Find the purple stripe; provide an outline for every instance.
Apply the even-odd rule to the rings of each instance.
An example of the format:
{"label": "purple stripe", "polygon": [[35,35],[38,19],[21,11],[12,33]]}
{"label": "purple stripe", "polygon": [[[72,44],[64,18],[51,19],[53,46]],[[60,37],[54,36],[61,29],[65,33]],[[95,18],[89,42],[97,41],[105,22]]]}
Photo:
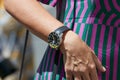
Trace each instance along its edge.
{"label": "purple stripe", "polygon": [[76,15],[78,15],[78,13],[81,7],[80,4],[80,0],[78,0],[77,5],[76,11]]}
{"label": "purple stripe", "polygon": [[71,23],[67,23],[67,27],[69,27],[70,29]]}
{"label": "purple stripe", "polygon": [[39,74],[38,72],[35,77],[35,80],[39,80],[40,75]]}
{"label": "purple stripe", "polygon": [[109,4],[109,0],[103,0],[105,5],[105,7],[107,10],[108,11],[112,10],[111,9]]}
{"label": "purple stripe", "polygon": [[87,18],[86,23],[89,24],[90,22],[91,17],[90,19],[90,17],[91,13],[90,13]]}
{"label": "purple stripe", "polygon": [[[90,18],[91,19],[92,18],[91,15],[92,11],[90,11],[87,18],[86,22],[87,24],[91,24]],[[91,0],[91,4],[93,4],[93,0]],[[89,6],[89,5],[88,4],[88,6]]]}
{"label": "purple stripe", "polygon": [[109,34],[108,32],[109,37],[108,35],[107,47],[108,51],[106,53],[106,80],[109,80],[110,68],[110,50],[109,49],[111,48],[112,38],[113,31],[113,27],[110,27]]}
{"label": "purple stripe", "polygon": [[84,8],[81,14],[80,18],[83,18],[78,20],[80,21],[79,22],[81,23],[83,19],[86,12],[88,8],[88,2],[87,4],[86,0],[84,0]]}
{"label": "purple stripe", "polygon": [[120,7],[117,1],[118,0],[112,0],[113,4],[117,11],[118,10],[120,13]]}
{"label": "purple stripe", "polygon": [[94,21],[94,19],[95,19],[97,14],[100,10],[101,9],[100,2],[99,0],[95,0],[95,4],[97,5],[92,15],[92,17],[95,17],[91,20]]}
{"label": "purple stripe", "polygon": [[84,28],[85,24],[83,23],[79,26],[81,26],[80,29],[79,33],[80,39],[82,37],[84,30],[85,26]]}
{"label": "purple stripe", "polygon": [[97,28],[97,24],[93,24],[92,33],[90,45],[90,46],[94,51],[94,47],[96,35]]}
{"label": "purple stripe", "polygon": [[[98,57],[101,62],[102,60],[102,50],[104,38],[104,34],[105,32],[106,26],[102,25],[104,26],[100,26],[103,28],[101,28],[100,37],[98,50]],[[101,80],[101,77],[102,73],[100,72],[97,74],[99,75],[99,79]]]}
{"label": "purple stripe", "polygon": [[[92,31],[92,35],[91,40],[90,47],[94,50],[95,41],[96,37],[97,25],[98,24],[94,24],[93,27]],[[95,0],[95,4],[97,5],[92,15],[92,17],[93,17],[95,18],[91,19],[91,22],[94,23],[96,16],[100,9],[101,9],[100,2],[99,0]],[[98,73],[99,80],[101,80],[102,75]]]}
{"label": "purple stripe", "polygon": [[113,80],[117,80],[117,75],[118,63],[118,53],[119,47],[120,35],[120,28],[118,30],[117,28],[117,33],[116,37],[117,35],[116,39],[116,43],[115,47],[116,45],[114,52],[114,62],[113,75]]}
{"label": "purple stripe", "polygon": [[104,38],[104,34],[105,32],[106,26],[102,25],[104,26],[101,26],[100,38],[99,42],[98,53],[98,57],[100,60],[101,62],[102,60],[102,50]]}
{"label": "purple stripe", "polygon": [[[52,50],[51,47],[48,53],[48,56],[46,66],[45,70],[47,70],[48,66],[48,63],[50,58],[50,54]],[[45,67],[45,66],[44,65],[44,67]]]}
{"label": "purple stripe", "polygon": [[94,21],[95,17],[88,17],[86,21],[87,24],[95,24]]}
{"label": "purple stripe", "polygon": [[[77,28],[77,23],[75,23],[74,26],[73,31],[75,32]],[[79,27],[80,27],[80,26],[79,25]]]}
{"label": "purple stripe", "polygon": [[[104,36],[105,30],[105,25],[102,25],[102,28],[100,34],[101,32],[100,36],[100,40],[98,50],[98,57],[100,60],[101,62],[102,60],[102,50],[101,52],[103,45]],[[104,12],[103,15],[102,13],[98,22],[100,24],[104,23],[103,22],[103,20],[105,16]],[[101,72],[98,72],[98,76],[100,80],[101,80],[101,74],[102,76]],[[100,44],[100,42],[101,42],[101,43]]]}
{"label": "purple stripe", "polygon": [[[74,5],[74,0],[71,2],[71,8],[70,8],[66,18],[67,19],[66,21],[67,23],[73,10],[74,6],[73,3]],[[68,6],[68,2],[67,0],[67,4]]]}
{"label": "purple stripe", "polygon": [[55,6],[57,2],[57,0],[53,0],[50,4],[51,6]]}
{"label": "purple stripe", "polygon": [[52,58],[50,65],[50,70],[51,72],[54,64],[54,60],[56,52],[54,49],[54,53],[53,51],[51,58],[52,56],[51,60]]}
{"label": "purple stripe", "polygon": [[49,72],[48,75],[48,80],[53,80],[51,79],[52,75],[52,72]]}
{"label": "purple stripe", "polygon": [[102,24],[103,22],[104,17],[105,19],[105,14],[103,13],[102,13],[99,19],[98,24]]}
{"label": "purple stripe", "polygon": [[[46,51],[45,54],[43,58],[42,62],[40,66],[42,67],[38,69],[40,69],[39,73],[40,72],[43,71],[45,68],[44,64],[46,60],[47,55]],[[49,49],[48,48],[48,50],[49,50]]]}
{"label": "purple stripe", "polygon": [[[56,53],[59,54],[58,61],[58,68],[62,65],[60,65],[61,59],[61,54],[63,53]],[[58,69],[57,70],[58,73]]]}
{"label": "purple stripe", "polygon": [[46,4],[48,1],[49,0],[42,0],[44,1],[42,2]]}
{"label": "purple stripe", "polygon": [[112,14],[108,19],[106,24],[109,25],[110,25],[112,20],[116,17],[116,14]]}

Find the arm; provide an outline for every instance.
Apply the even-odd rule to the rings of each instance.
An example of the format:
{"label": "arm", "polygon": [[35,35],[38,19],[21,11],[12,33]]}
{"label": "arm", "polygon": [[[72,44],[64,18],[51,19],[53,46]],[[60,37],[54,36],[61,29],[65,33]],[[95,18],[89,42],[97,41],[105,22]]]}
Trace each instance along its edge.
{"label": "arm", "polygon": [[[78,35],[71,31],[67,31],[65,35],[64,34],[64,39],[61,46],[60,47],[61,51],[64,53],[65,57],[65,68],[66,76],[67,80],[71,80],[72,78],[73,75],[75,79],[76,80],[98,80],[96,67],[99,70],[104,72],[105,70],[102,65],[98,59],[95,55],[93,51],[80,39]],[[11,14],[18,20],[23,23],[35,34],[39,37],[46,41],[49,34],[50,33],[56,29],[61,26],[63,26],[63,24],[51,16],[39,3],[34,0],[4,0],[5,2],[5,7],[7,11]],[[81,75],[82,77],[84,79],[81,79]]]}
{"label": "arm", "polygon": [[4,0],[5,2],[5,6],[6,10],[21,22],[27,26],[27,28],[28,28],[35,34],[39,37],[46,41],[47,41],[47,37],[49,34],[49,33],[53,31],[57,28],[62,26],[63,24],[50,15],[36,0]]}

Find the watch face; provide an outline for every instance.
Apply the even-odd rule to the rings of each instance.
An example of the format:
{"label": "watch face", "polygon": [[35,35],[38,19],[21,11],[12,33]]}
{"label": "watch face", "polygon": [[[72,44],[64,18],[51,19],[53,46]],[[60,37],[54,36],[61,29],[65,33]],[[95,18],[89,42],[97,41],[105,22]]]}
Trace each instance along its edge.
{"label": "watch face", "polygon": [[48,37],[48,41],[49,45],[53,48],[58,48],[60,44],[60,35],[54,32],[50,33]]}

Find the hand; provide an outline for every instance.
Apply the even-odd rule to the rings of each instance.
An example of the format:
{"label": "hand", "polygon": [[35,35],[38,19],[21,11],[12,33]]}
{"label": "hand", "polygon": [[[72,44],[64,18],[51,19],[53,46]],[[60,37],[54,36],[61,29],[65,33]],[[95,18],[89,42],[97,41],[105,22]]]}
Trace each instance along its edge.
{"label": "hand", "polygon": [[72,80],[74,77],[74,80],[98,80],[97,71],[96,69],[98,69],[98,70],[103,72],[107,69],[104,68],[99,60],[94,53],[94,51],[88,47],[85,43],[86,42],[84,42],[80,39],[78,35],[77,36],[74,32],[70,31],[69,31],[65,34],[64,39],[62,45],[61,44],[60,48],[63,53],[65,57],[65,62],[64,60],[65,65],[66,79],[68,80]]}

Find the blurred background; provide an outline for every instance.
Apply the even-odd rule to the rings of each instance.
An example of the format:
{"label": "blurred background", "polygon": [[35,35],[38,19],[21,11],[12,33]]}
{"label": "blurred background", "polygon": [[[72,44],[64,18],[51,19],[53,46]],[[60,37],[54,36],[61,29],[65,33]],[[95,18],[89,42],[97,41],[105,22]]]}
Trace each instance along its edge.
{"label": "blurred background", "polygon": [[[25,39],[25,37],[26,29],[24,25],[17,21],[5,11],[3,4],[3,0],[0,0],[0,80],[18,80],[20,70],[22,55]],[[34,75],[40,63],[46,49],[47,45],[47,43],[46,43],[39,38],[34,35],[31,32],[29,35],[28,42],[27,46],[25,59],[24,63],[24,67],[22,76],[22,80],[33,80]],[[55,8],[42,4],[49,12],[51,14],[55,17],[56,13],[55,12]]]}

